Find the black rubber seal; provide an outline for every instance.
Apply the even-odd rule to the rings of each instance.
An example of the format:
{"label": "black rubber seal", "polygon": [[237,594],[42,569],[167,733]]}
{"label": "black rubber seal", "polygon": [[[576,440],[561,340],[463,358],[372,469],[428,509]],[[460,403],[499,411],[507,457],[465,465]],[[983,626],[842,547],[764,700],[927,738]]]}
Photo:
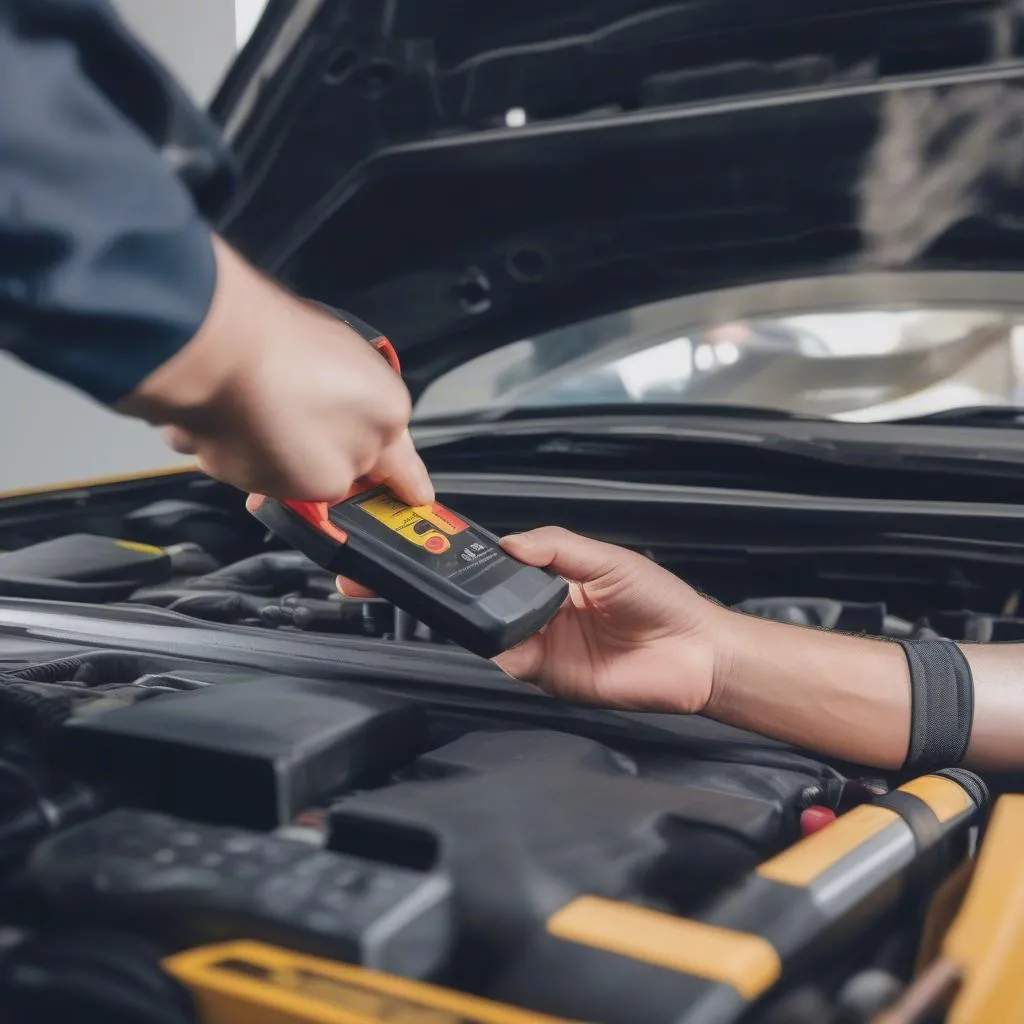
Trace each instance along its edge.
{"label": "black rubber seal", "polygon": [[897,640],[905,652],[910,672],[912,705],[909,750],[902,770],[918,775],[958,765],[967,752],[973,723],[974,687],[970,666],[962,652],[954,643],[943,639]]}
{"label": "black rubber seal", "polygon": [[990,791],[984,780],[974,773],[964,769],[954,767],[945,769],[933,774],[949,779],[960,785],[968,794],[979,810],[984,811],[990,802]]}
{"label": "black rubber seal", "polygon": [[947,876],[952,867],[952,851],[949,843],[944,842],[947,833],[934,811],[926,802],[910,793],[894,790],[872,802],[874,806],[884,807],[897,813],[911,830],[915,847],[915,855],[910,871],[908,894],[926,905],[935,879]]}
{"label": "black rubber seal", "polygon": [[943,837],[943,828],[932,808],[923,800],[910,793],[894,790],[872,801],[872,805],[889,809],[898,814],[910,828],[914,838],[916,849],[920,852],[926,851],[937,845]]}

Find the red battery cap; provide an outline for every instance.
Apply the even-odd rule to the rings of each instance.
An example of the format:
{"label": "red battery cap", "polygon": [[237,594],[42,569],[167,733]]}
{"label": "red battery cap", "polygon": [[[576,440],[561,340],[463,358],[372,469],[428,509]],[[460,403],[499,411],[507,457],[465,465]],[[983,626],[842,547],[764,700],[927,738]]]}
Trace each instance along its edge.
{"label": "red battery cap", "polygon": [[801,832],[804,837],[808,836],[826,827],[837,819],[836,811],[820,805],[811,805],[802,811],[800,818]]}

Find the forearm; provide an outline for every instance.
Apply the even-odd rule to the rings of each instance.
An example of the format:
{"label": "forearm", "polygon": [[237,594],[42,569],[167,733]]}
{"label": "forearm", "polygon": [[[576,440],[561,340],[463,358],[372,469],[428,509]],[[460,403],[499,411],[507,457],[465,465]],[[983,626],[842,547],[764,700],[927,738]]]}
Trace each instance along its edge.
{"label": "forearm", "polygon": [[849,761],[887,768],[898,768],[907,756],[911,705],[909,670],[901,647],[888,642],[771,622],[733,612],[724,612],[717,625],[720,641],[716,645],[722,652],[707,713],[711,718]]}
{"label": "forearm", "polygon": [[160,425],[173,424],[196,429],[212,429],[209,417],[225,403],[224,392],[238,367],[250,364],[266,339],[292,336],[296,331],[309,328],[302,318],[312,319],[314,314],[283,289],[259,273],[223,241],[215,236],[211,237],[216,267],[216,287],[204,319],[183,348],[160,365],[115,406],[119,412]]}
{"label": "forearm", "polygon": [[[890,769],[900,767],[908,751],[911,715],[911,690],[907,659],[901,647],[885,641],[779,624],[727,611],[718,622],[723,653],[708,711],[709,717],[847,760]],[[1024,645],[960,645],[971,667],[974,683],[973,731],[964,764],[976,769],[1005,770],[1024,768]]]}
{"label": "forearm", "polygon": [[974,682],[974,711],[972,731],[965,766],[979,770],[1018,770],[1024,767],[1024,644],[960,644],[970,666]]}

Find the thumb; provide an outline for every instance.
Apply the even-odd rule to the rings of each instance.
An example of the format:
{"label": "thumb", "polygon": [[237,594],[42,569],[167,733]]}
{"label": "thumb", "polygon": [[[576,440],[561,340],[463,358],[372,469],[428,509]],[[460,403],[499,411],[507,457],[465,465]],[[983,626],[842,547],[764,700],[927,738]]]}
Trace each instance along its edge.
{"label": "thumb", "polygon": [[500,543],[506,552],[526,564],[549,569],[569,580],[580,583],[592,582],[611,573],[623,559],[625,553],[620,549],[579,535],[559,527],[548,526],[521,534],[506,536]]}
{"label": "thumb", "polygon": [[545,638],[543,634],[535,634],[523,643],[495,657],[493,661],[505,674],[517,680],[529,683],[534,681],[542,670],[545,658]]}

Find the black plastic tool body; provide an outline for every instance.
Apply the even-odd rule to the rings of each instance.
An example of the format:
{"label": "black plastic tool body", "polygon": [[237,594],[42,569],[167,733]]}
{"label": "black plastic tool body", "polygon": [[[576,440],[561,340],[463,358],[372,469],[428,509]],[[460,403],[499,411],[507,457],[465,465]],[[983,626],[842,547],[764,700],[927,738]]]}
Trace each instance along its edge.
{"label": "black plastic tool body", "polygon": [[345,540],[317,528],[284,503],[266,497],[252,512],[272,532],[328,570],[354,578],[445,637],[482,657],[493,657],[527,639],[550,621],[568,595],[568,583],[550,572],[521,563],[505,553],[492,533],[438,505],[425,509],[410,509],[380,486],[351,497],[329,508],[329,523]]}

